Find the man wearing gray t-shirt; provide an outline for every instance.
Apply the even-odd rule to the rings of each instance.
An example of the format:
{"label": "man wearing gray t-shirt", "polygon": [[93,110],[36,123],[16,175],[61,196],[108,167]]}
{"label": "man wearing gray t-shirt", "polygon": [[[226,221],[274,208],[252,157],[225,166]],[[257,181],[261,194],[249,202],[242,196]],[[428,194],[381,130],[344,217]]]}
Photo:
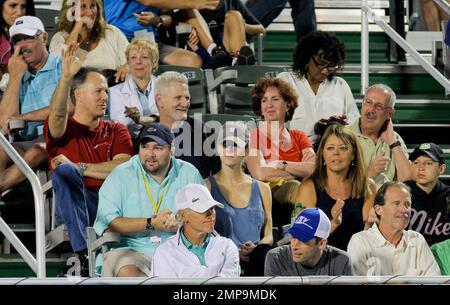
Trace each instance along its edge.
{"label": "man wearing gray t-shirt", "polygon": [[290,244],[281,246],[273,249],[268,252],[265,260],[265,265],[264,276],[299,276],[328,275],[332,276],[339,275],[353,275],[353,271],[351,265],[349,257],[345,251],[327,245],[327,239],[330,233],[331,224],[330,221],[324,212],[318,208],[309,208],[303,210],[297,217],[294,223],[288,232],[292,237]]}

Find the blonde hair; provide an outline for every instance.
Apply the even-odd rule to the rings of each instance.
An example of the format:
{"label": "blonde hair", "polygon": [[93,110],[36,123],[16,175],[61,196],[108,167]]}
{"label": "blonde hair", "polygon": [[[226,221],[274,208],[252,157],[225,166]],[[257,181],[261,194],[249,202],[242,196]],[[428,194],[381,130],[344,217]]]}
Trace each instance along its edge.
{"label": "blonde hair", "polygon": [[[69,20],[67,17],[69,13],[69,10],[73,9],[75,5],[78,1],[68,0],[64,0],[58,19],[58,23],[56,29],[57,32],[62,31],[69,33],[72,31],[75,25],[75,17],[73,20]],[[94,26],[91,32],[90,41],[96,41],[100,38],[104,38],[107,27],[106,21],[104,19],[103,0],[95,0],[97,8],[97,14]]]}
{"label": "blonde hair", "polygon": [[125,53],[128,62],[128,60],[129,54],[132,49],[137,49],[137,50],[142,52],[144,51],[148,51],[152,59],[153,71],[156,71],[158,67],[159,57],[159,53],[157,44],[145,38],[139,37],[137,38],[133,38],[129,45],[127,47]]}

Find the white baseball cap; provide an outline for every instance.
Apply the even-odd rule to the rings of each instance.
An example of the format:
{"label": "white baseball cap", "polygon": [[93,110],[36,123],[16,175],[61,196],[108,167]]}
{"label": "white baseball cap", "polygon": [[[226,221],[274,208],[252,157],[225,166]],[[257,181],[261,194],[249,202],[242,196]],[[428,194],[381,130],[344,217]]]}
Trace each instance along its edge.
{"label": "white baseball cap", "polygon": [[229,121],[224,124],[220,130],[216,142],[216,147],[219,145],[223,145],[223,142],[233,142],[239,147],[245,148],[249,141],[248,131],[244,123],[238,122]]}
{"label": "white baseball cap", "polygon": [[43,32],[45,32],[44,26],[42,22],[39,18],[32,16],[21,16],[15,20],[12,26],[10,27],[9,32],[11,38],[15,35],[20,34],[29,35],[27,36],[32,36],[37,35],[38,31]]}
{"label": "white baseball cap", "polygon": [[187,209],[188,208],[194,211],[199,213],[203,213],[212,207],[217,206],[223,209],[224,205],[218,202],[219,201],[214,200],[208,189],[204,186],[199,184],[188,184],[179,191],[176,195],[176,206],[177,210]]}

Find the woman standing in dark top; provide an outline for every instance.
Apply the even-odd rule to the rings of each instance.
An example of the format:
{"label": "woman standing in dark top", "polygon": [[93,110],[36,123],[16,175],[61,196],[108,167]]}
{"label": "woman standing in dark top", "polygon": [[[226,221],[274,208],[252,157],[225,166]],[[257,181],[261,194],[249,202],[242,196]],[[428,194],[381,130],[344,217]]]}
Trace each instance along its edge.
{"label": "woman standing in dark top", "polygon": [[299,192],[299,198],[304,207],[318,207],[324,211],[331,220],[331,234],[328,240],[329,244],[339,248],[345,250],[352,235],[364,229],[364,225],[368,218],[369,212],[373,205],[374,196],[376,191],[374,182],[367,177],[361,152],[355,136],[352,132],[340,125],[332,125],[326,130],[318,148],[316,165],[313,175],[301,184]]}

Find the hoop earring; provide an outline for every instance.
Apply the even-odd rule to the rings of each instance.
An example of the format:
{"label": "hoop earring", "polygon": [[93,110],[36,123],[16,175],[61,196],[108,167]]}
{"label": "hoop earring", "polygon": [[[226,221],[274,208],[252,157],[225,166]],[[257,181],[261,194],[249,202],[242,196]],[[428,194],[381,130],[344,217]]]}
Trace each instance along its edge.
{"label": "hoop earring", "polygon": [[354,166],[355,164],[353,159],[351,162],[351,166]]}

